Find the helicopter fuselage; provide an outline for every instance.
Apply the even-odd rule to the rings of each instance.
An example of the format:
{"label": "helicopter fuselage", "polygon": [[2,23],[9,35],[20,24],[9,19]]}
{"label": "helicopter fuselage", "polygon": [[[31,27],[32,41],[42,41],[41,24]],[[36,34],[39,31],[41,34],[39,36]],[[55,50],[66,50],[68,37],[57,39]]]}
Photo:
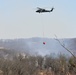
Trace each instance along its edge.
{"label": "helicopter fuselage", "polygon": [[36,12],[40,13],[47,12],[52,12],[49,10],[37,10]]}
{"label": "helicopter fuselage", "polygon": [[53,8],[50,10],[43,9],[41,8],[37,8],[39,9],[35,12],[39,13],[50,12],[52,12],[54,8]]}

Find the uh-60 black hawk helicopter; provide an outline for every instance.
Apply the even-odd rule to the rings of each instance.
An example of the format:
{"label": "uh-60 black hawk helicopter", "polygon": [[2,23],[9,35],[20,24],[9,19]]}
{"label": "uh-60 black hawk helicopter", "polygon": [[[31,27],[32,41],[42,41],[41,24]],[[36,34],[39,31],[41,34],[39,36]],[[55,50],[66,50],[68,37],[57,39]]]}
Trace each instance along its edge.
{"label": "uh-60 black hawk helicopter", "polygon": [[52,6],[51,10],[48,10],[41,8],[38,7],[38,10],[35,12],[39,13],[50,12],[52,12],[54,8]]}

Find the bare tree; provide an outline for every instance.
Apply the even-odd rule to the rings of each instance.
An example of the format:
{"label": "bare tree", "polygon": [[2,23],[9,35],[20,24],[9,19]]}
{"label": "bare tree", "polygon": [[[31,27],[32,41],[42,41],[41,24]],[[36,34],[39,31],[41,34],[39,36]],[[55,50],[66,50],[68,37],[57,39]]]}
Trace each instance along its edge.
{"label": "bare tree", "polygon": [[57,40],[62,47],[66,50],[76,59],[76,57],[71,51],[70,49],[69,51],[69,49],[65,47],[65,45],[61,43],[59,39],[58,39],[56,35],[55,34],[56,39],[54,40]]}

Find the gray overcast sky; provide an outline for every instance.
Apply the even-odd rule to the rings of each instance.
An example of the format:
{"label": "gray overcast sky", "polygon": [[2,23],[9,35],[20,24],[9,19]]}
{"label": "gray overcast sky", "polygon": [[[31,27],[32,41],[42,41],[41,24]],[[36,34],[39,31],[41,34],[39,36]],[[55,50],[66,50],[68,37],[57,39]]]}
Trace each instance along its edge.
{"label": "gray overcast sky", "polygon": [[[60,38],[75,38],[76,36],[76,0],[1,0],[0,3],[0,39],[7,39],[20,38],[24,38],[39,37],[43,37],[43,33],[44,31],[44,36],[50,38],[51,38],[55,37],[54,34],[58,36]],[[53,7],[55,8],[53,12],[51,13],[47,13],[39,14],[35,12],[37,7],[43,7],[41,8],[51,9]]]}

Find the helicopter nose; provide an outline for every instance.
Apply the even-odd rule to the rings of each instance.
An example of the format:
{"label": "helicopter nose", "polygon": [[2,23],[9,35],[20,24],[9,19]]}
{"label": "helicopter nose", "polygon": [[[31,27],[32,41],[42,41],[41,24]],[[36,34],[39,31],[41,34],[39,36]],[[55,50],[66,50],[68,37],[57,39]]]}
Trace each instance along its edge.
{"label": "helicopter nose", "polygon": [[39,10],[35,11],[38,12],[38,11]]}

